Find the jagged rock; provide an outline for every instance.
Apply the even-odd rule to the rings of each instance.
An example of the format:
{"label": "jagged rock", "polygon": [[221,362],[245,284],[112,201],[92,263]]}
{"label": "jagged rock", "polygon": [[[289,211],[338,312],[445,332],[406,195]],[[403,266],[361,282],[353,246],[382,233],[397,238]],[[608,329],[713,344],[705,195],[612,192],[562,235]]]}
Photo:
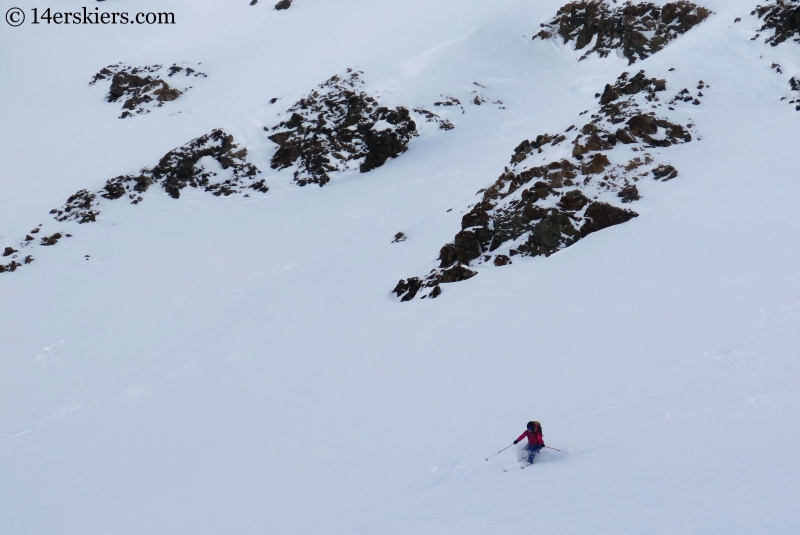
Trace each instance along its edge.
{"label": "jagged rock", "polygon": [[[84,189],[73,194],[62,207],[50,211],[55,220],[60,222],[73,221],[80,223],[94,222],[100,214],[101,204],[126,197],[134,205],[144,200],[141,195],[153,185],[159,185],[170,196],[177,199],[183,189],[189,187],[201,189],[216,196],[238,194],[244,194],[249,191],[267,192],[268,188],[264,180],[257,177],[260,172],[257,167],[246,160],[247,150],[238,146],[231,135],[221,129],[217,129],[167,153],[153,168],[143,168],[139,175],[123,175],[108,180],[102,190],[94,193]],[[41,238],[40,246],[53,246],[62,238],[61,232]],[[25,236],[25,247],[34,240],[33,234],[38,234],[40,225]]]}
{"label": "jagged rock", "polygon": [[791,91],[797,93],[797,96],[793,97],[789,102],[790,104],[794,104],[796,111],[800,111],[800,79],[796,78],[797,77],[792,77],[789,81]]}
{"label": "jagged rock", "polygon": [[422,287],[422,281],[417,277],[413,277],[406,280],[399,281],[393,291],[402,301],[409,301],[414,298]]}
{"label": "jagged rock", "polygon": [[33,256],[31,255],[27,255],[24,260],[24,264],[27,265],[33,262],[34,260]]}
{"label": "jagged rock", "polygon": [[581,210],[589,203],[589,199],[579,190],[573,190],[564,194],[557,204],[558,207],[567,212],[577,212]]}
{"label": "jagged rock", "polygon": [[[581,170],[583,175],[599,174],[606,170],[611,164],[607,156],[598,153],[593,155],[587,162],[582,165]],[[594,149],[598,151],[602,149]]]}
{"label": "jagged rock", "polygon": [[656,180],[668,181],[678,176],[678,171],[674,167],[670,165],[662,164],[655,168],[652,172],[653,175]]}
{"label": "jagged rock", "polygon": [[269,139],[279,146],[271,161],[272,168],[277,169],[295,168],[294,181],[299,185],[315,184],[322,186],[330,182],[330,173],[358,169],[362,174],[381,166],[390,158],[395,158],[407,150],[409,141],[418,134],[416,126],[407,108],[401,107],[393,108],[381,107],[375,98],[358,89],[363,83],[359,77],[360,73],[348,69],[348,76],[341,78],[336,75],[286,111],[291,115],[289,119],[272,128]]}
{"label": "jagged rock", "polygon": [[458,282],[470,279],[477,274],[475,271],[469,269],[462,265],[458,265],[458,264],[442,270],[437,270],[433,279],[436,283],[431,285],[435,287],[439,283],[449,283]]}
{"label": "jagged rock", "polygon": [[60,209],[53,209],[50,213],[54,215],[56,220],[61,222],[68,221],[76,221],[81,224],[95,221],[100,212],[94,208],[97,206],[96,199],[96,195],[87,190],[83,189],[69,197],[64,206]]}
{"label": "jagged rock", "polygon": [[[190,67],[186,67],[175,64],[166,69],[161,65],[152,65],[141,67],[133,67],[122,64],[115,64],[101,69],[92,79],[88,85],[94,85],[100,81],[110,81],[109,91],[106,98],[108,102],[122,102],[123,113],[120,118],[149,113],[153,109],[175,100],[191,87],[178,79],[183,78],[204,78],[208,76]],[[164,78],[172,78],[173,85],[167,82]],[[175,87],[176,80],[181,88]]]}
{"label": "jagged rock", "polygon": [[11,247],[5,247],[3,255],[3,257],[7,257],[17,252],[19,252]]}
{"label": "jagged rock", "polygon": [[591,53],[596,53],[601,57],[606,57],[614,50],[620,50],[631,64],[640,59],[644,59],[664,48],[667,44],[706,19],[712,12],[685,0],[668,3],[662,7],[651,3],[626,3],[620,6],[612,6],[601,0],[583,0],[570,2],[561,7],[552,21],[542,25],[543,29],[533,39],[548,39],[559,35],[565,44],[574,41],[576,50],[582,50],[588,46],[594,44],[580,59],[586,59]]}
{"label": "jagged rock", "polygon": [[[269,191],[263,180],[256,180],[256,175],[261,172],[252,164],[246,161],[247,150],[237,146],[232,135],[217,129],[167,153],[152,169],[144,168],[139,175],[125,175],[109,179],[102,190],[97,192],[103,199],[114,200],[127,196],[136,205],[143,199],[139,194],[145,192],[153,184],[158,184],[173,198],[179,198],[181,190],[186,187],[200,188],[216,196],[242,193],[249,189],[261,192]],[[51,211],[57,221],[76,221],[80,223],[94,222],[100,213],[98,195],[87,190],[80,190],[69,198],[63,207]],[[216,165],[222,168],[222,172],[215,170]]]}
{"label": "jagged rock", "polygon": [[774,30],[773,35],[766,38],[765,42],[775,46],[790,39],[800,43],[800,1],[796,0],[778,0],[772,3],[764,5],[758,5],[751,13],[751,15],[756,15],[759,19],[763,19],[764,23],[759,32]]}
{"label": "jagged rock", "polygon": [[635,185],[631,185],[623,188],[619,191],[617,195],[621,199],[622,203],[630,203],[641,199],[638,189]]}
{"label": "jagged rock", "polygon": [[[677,143],[689,142],[693,138],[687,128],[658,116],[652,111],[645,112],[631,97],[643,94],[646,102],[651,103],[651,108],[661,106],[658,94],[666,90],[666,80],[646,77],[642,70],[631,78],[628,73],[623,73],[614,84],[609,84],[600,98],[601,106],[599,113],[594,116],[595,122],[585,125],[581,132],[590,136],[584,143],[580,135],[574,142],[573,157],[581,157],[588,152],[600,150],[608,150],[617,143],[630,144],[642,141],[649,147],[667,147]],[[694,101],[693,97],[687,100],[688,90],[684,89],[673,98],[670,104],[674,104],[679,101]],[[602,118],[609,125],[599,123]]]}
{"label": "jagged rock", "polygon": [[581,236],[585,237],[594,232],[616,225],[624,223],[638,216],[638,214],[632,211],[619,208],[606,203],[598,202],[593,202],[586,210],[585,214],[586,222],[581,228]]}
{"label": "jagged rock", "polygon": [[402,242],[407,240],[407,236],[402,232],[397,232],[399,233],[396,233],[391,243],[397,243]]}
{"label": "jagged rock", "polygon": [[504,255],[497,255],[494,260],[494,265],[499,267],[500,266],[504,266],[512,263],[511,259],[508,256]]}
{"label": "jagged rock", "polygon": [[0,273],[8,272],[12,272],[16,271],[17,267],[19,267],[23,265],[15,261],[13,261],[8,264],[4,265],[0,264]]}
{"label": "jagged rock", "polygon": [[[478,192],[481,197],[462,218],[460,231],[439,252],[439,266],[424,277],[402,280],[397,289],[404,300],[414,299],[423,289],[470,278],[478,273],[470,268],[493,261],[497,266],[514,256],[549,256],[576,243],[590,234],[635,218],[637,213],[607,202],[596,201],[600,193],[611,192],[621,205],[641,199],[636,182],[651,173],[664,181],[678,175],[672,166],[664,164],[656,165],[652,155],[646,152],[623,165],[613,163],[609,155],[619,147],[623,153],[690,142],[692,124],[682,125],[651,110],[664,107],[661,94],[667,90],[667,80],[648,77],[643,71],[633,76],[623,73],[598,96],[598,107],[583,126],[570,125],[562,134],[540,134],[533,140],[524,140],[515,147],[510,164],[492,185]],[[546,155],[551,146],[570,141],[574,146],[571,158],[551,159]],[[673,98],[674,104],[686,106],[683,90]]]}
{"label": "jagged rock", "polygon": [[[211,132],[167,153],[152,170],[144,170],[141,177],[131,177],[126,183],[134,182],[134,191],[145,190],[148,182],[159,183],[172,198],[179,198],[181,189],[188,187],[201,188],[216,196],[242,193],[244,188],[264,192],[268,190],[263,180],[256,181],[255,177],[259,171],[256,166],[246,161],[247,149],[238,147],[231,135],[219,129]],[[213,160],[225,171],[227,176],[218,177],[213,165],[209,168],[201,161],[207,158]]]}
{"label": "jagged rock", "polygon": [[568,214],[555,209],[549,209],[545,215],[533,225],[526,241],[516,248],[519,254],[531,256],[549,256],[561,249],[572,245],[580,238],[578,230],[574,227]]}
{"label": "jagged rock", "polygon": [[58,240],[62,238],[62,233],[56,233],[51,236],[42,238],[40,245],[45,246],[51,246],[57,244]]}
{"label": "jagged rock", "polygon": [[280,0],[279,2],[275,4],[274,9],[277,10],[285,10],[290,8],[292,4],[293,0]]}
{"label": "jagged rock", "polygon": [[444,284],[458,282],[474,277],[477,273],[460,264],[456,264],[444,269],[438,269],[434,270],[426,277],[425,281],[415,277],[399,281],[393,291],[403,302],[413,300],[423,288],[431,288],[431,291],[424,297],[437,298],[442,292],[440,284]]}
{"label": "jagged rock", "polygon": [[425,117],[426,122],[438,124],[439,128],[446,131],[451,130],[455,128],[453,124],[448,120],[444,119],[437,114],[433,113],[428,110],[419,108],[415,108],[413,111]]}
{"label": "jagged rock", "polygon": [[444,101],[435,102],[433,106],[446,106],[444,107],[458,106],[463,108],[460,100],[452,96],[448,96]]}

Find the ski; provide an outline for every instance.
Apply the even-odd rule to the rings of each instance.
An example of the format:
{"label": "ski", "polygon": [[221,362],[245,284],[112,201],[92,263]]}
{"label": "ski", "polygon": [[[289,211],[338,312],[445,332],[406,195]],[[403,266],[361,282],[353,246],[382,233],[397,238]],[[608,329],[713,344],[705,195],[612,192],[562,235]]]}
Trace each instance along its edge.
{"label": "ski", "polygon": [[511,468],[503,468],[504,473],[505,472],[508,472],[515,469],[524,469],[528,467],[532,466],[532,464],[525,464],[527,465],[513,467]]}

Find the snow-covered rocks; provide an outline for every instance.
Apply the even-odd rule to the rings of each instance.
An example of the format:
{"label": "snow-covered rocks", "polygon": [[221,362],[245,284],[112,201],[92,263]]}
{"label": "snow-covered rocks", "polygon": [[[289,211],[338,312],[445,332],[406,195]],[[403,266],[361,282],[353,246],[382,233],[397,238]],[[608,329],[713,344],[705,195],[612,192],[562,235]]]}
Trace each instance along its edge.
{"label": "snow-covered rocks", "polygon": [[[789,41],[800,44],[800,0],[777,0],[767,5],[759,5],[751,12],[751,16],[757,17],[763,20],[763,25],[758,29],[758,33],[750,40],[754,41],[759,40],[764,32],[768,33],[764,41],[776,48],[779,44]],[[787,100],[796,110],[800,112],[800,75],[795,75],[788,79],[790,92],[782,97],[781,100]],[[773,62],[771,67],[778,75],[785,75],[781,63]]]}
{"label": "snow-covered rocks", "polygon": [[121,63],[102,68],[93,78],[88,85],[93,86],[100,82],[109,82],[109,90],[105,100],[111,103],[122,102],[123,111],[120,118],[149,113],[156,108],[162,107],[164,103],[174,101],[192,87],[188,83],[191,79],[208,77],[207,75],[188,66],[183,66],[175,64],[166,69],[160,64],[140,67],[127,66]]}
{"label": "snow-covered rocks", "polygon": [[216,196],[243,193],[248,189],[264,192],[268,190],[263,180],[256,180],[256,176],[260,171],[252,164],[246,161],[247,150],[239,148],[231,135],[219,128],[169,152],[152,168],[144,168],[139,175],[118,176],[107,181],[103,189],[95,193],[83,189],[70,197],[65,205],[51,211],[57,221],[75,221],[85,223],[94,221],[99,213],[97,196],[112,201],[126,196],[134,205],[144,200],[140,194],[147,191],[152,184],[160,185],[174,199],[180,198],[180,191],[186,187],[199,188]]}
{"label": "snow-covered rocks", "polygon": [[[168,152],[153,168],[143,168],[138,175],[123,175],[108,180],[103,189],[93,192],[87,189],[80,190],[68,198],[65,204],[59,208],[53,209],[50,213],[58,223],[75,222],[81,224],[95,222],[100,214],[103,203],[125,198],[134,206],[143,200],[142,194],[154,185],[160,186],[171,198],[179,199],[181,190],[188,187],[201,189],[215,196],[228,196],[234,194],[247,194],[251,191],[266,193],[268,189],[264,180],[256,178],[260,172],[256,166],[246,160],[247,150],[238,146],[231,135],[219,128]],[[72,235],[60,231],[40,239],[39,246],[53,246],[63,237]],[[33,234],[38,234],[42,228],[41,224],[29,233],[19,247],[23,249],[35,245]],[[22,265],[12,260],[10,264],[0,266],[0,273],[14,271]],[[25,264],[32,262],[34,257],[25,258]],[[12,258],[16,258],[17,250],[13,250]]]}
{"label": "snow-covered rocks", "polygon": [[574,41],[575,50],[589,49],[580,59],[585,59],[594,52],[604,58],[614,50],[628,59],[630,64],[656,53],[673,40],[707,19],[712,11],[685,0],[681,0],[661,6],[650,3],[626,3],[620,6],[610,5],[603,0],[582,0],[566,3],[557,13],[556,17],[550,22],[542,25],[543,29],[533,39],[548,39],[560,36],[565,44]]}
{"label": "snow-covered rocks", "polygon": [[642,70],[634,76],[624,73],[612,84],[607,84],[602,94],[598,92],[599,106],[586,123],[579,127],[572,125],[559,134],[543,134],[519,144],[505,172],[488,188],[479,192],[483,196],[462,219],[460,232],[439,251],[440,265],[423,278],[413,277],[399,282],[393,292],[404,301],[412,300],[422,289],[429,290],[423,297],[437,297],[441,292],[440,284],[466,280],[478,274],[473,268],[483,264],[506,265],[516,256],[549,256],[600,230],[626,222],[639,215],[624,206],[641,199],[636,183],[645,178],[666,182],[678,176],[678,171],[671,165],[656,160],[651,150],[691,142],[693,123],[683,125],[669,117],[677,106],[694,106],[700,104],[705,83],[700,80],[696,94],[685,88],[667,100],[667,83],[666,79],[648,78]]}
{"label": "snow-covered rocks", "polygon": [[790,100],[790,104],[794,104],[797,111],[800,111],[800,77],[792,77],[789,82],[790,88],[794,96],[794,98]]}
{"label": "snow-covered rocks", "polygon": [[[344,77],[334,76],[288,109],[290,118],[267,130],[273,132],[268,138],[279,146],[271,161],[272,169],[293,169],[295,182],[301,186],[312,184],[323,186],[331,180],[331,173],[357,170],[364,173],[381,166],[390,158],[395,158],[407,150],[409,141],[417,135],[417,126],[406,107],[390,108],[381,106],[375,98],[359,89],[365,83],[359,78],[360,72],[350,70]],[[430,121],[436,121],[436,114],[429,112],[426,118]]]}
{"label": "snow-covered rocks", "polygon": [[764,41],[774,46],[776,46],[785,41],[790,40],[800,43],[800,0],[777,0],[769,4],[757,6],[750,14],[764,20],[763,26],[759,30],[759,32],[766,32],[771,31],[772,35],[768,36]]}

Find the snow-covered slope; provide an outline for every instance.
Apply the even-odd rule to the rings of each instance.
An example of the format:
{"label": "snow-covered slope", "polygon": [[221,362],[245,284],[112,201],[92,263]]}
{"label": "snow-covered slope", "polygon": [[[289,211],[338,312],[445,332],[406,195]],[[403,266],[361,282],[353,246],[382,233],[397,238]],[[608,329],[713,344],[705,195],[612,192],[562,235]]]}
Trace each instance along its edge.
{"label": "snow-covered slope", "polygon": [[[565,1],[295,0],[287,10],[245,0],[109,0],[102,11],[174,11],[173,26],[4,26],[0,34],[0,161],[0,251],[11,246],[21,267],[0,275],[0,525],[13,534],[488,533],[525,530],[547,533],[795,533],[800,522],[800,458],[800,276],[797,143],[800,123],[790,79],[800,79],[800,34],[776,44],[752,0],[702,0],[711,16],[632,65],[622,52],[589,54],[559,40],[534,38]],[[590,199],[637,212],[638,218],[590,234],[548,256],[515,255],[507,266],[468,258],[477,277],[442,286],[440,297],[403,303],[391,291],[398,281],[439,267],[440,250],[465,229],[462,221],[500,176],[576,157],[572,137],[511,165],[520,143],[546,133],[572,136],[597,113],[607,84],[640,71],[667,84],[657,103],[631,96],[692,134],[691,142],[659,146],[623,142],[593,151],[622,166],[638,155],[679,171],[669,182],[637,175],[640,199],[626,204],[577,160],[574,182]],[[380,133],[408,124],[373,109],[352,123],[336,113],[337,143],[349,127],[357,139],[323,186],[298,184],[292,167],[273,166],[279,145],[269,137],[289,129],[294,106],[333,76],[346,77],[348,68],[361,73],[360,91],[391,112],[406,108],[418,128],[389,154],[382,165],[360,172]],[[107,102],[108,81],[88,84],[102,68],[162,65],[163,80],[182,94],[176,99],[145,103],[148,112],[120,119],[122,101]],[[517,461],[512,449],[485,461],[516,438],[530,419],[542,421],[547,449],[530,469],[502,472]],[[158,167],[165,155],[220,128],[235,141],[172,168]],[[81,189],[95,194],[96,221],[83,223],[49,213]],[[141,192],[124,179],[122,197],[102,198],[108,179],[145,176],[153,183]],[[163,70],[186,65],[208,76],[179,86]],[[242,190],[229,195],[206,187],[241,171]],[[535,203],[554,209],[572,186],[547,185],[553,190]],[[702,102],[667,103],[685,87]],[[651,139],[670,139],[663,126]],[[40,223],[30,246],[19,247]],[[59,232],[56,245],[38,245]],[[44,5],[19,0],[24,10]]]}

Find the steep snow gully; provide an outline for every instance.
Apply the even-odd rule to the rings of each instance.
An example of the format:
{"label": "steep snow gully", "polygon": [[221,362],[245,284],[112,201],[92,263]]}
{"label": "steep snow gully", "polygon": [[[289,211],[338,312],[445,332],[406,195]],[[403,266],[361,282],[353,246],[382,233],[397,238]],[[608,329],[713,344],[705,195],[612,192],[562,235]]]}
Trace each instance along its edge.
{"label": "steep snow gully", "polygon": [[[800,126],[800,0],[601,1],[597,0],[298,0],[286,2],[235,0],[66,0],[58,6],[17,0],[28,21],[0,29],[0,522],[2,534],[435,534],[540,533],[795,534],[800,523],[800,246],[800,179],[796,155]],[[30,24],[31,9],[174,13],[175,25]],[[529,420],[541,421],[548,446],[529,469],[517,470],[517,445],[486,461],[518,436]]]}

